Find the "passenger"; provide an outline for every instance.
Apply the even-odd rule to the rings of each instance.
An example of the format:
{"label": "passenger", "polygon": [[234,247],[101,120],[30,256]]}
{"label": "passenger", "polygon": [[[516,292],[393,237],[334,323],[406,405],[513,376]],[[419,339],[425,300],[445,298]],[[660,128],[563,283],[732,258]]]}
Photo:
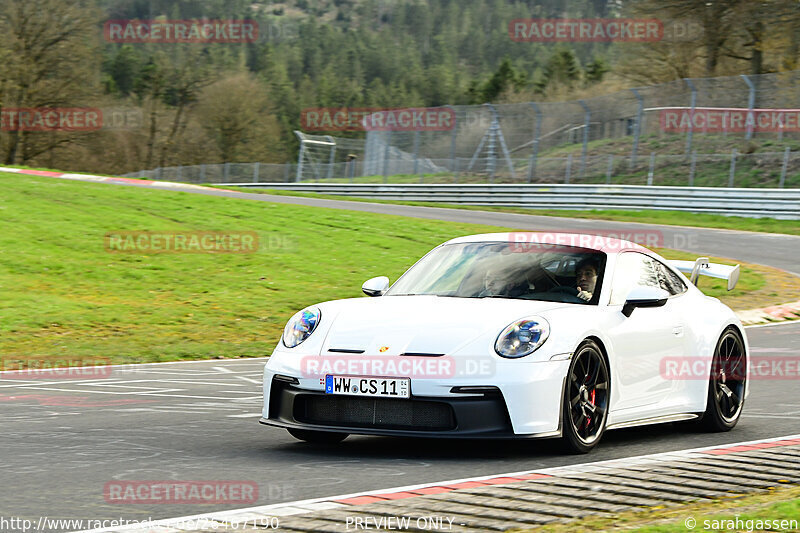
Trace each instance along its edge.
{"label": "passenger", "polygon": [[516,298],[528,291],[528,283],[527,278],[523,272],[511,265],[504,264],[501,262],[490,265],[486,270],[484,274],[483,290],[478,295],[479,297],[496,296],[500,296]]}
{"label": "passenger", "polygon": [[484,285],[483,289],[479,294],[480,297],[490,296],[507,295],[510,288],[512,287],[511,278],[508,271],[497,265],[492,265],[484,272]]}

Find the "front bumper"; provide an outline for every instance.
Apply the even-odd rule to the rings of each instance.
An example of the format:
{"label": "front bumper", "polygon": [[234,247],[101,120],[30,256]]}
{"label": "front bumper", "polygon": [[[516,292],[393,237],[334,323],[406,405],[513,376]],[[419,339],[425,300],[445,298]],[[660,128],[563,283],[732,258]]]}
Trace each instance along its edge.
{"label": "front bumper", "polygon": [[265,403],[264,417],[259,421],[263,424],[280,427],[353,434],[393,436],[449,438],[529,438],[557,435],[519,435],[514,433],[505,400],[500,391],[459,396],[413,396],[409,399],[396,399],[330,395],[320,391],[304,389],[293,384],[273,377],[269,391],[269,401]]}

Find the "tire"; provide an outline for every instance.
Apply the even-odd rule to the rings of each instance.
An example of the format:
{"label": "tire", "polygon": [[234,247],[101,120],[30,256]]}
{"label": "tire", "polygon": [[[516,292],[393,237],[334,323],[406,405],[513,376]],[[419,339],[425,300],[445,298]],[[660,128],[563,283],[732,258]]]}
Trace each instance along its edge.
{"label": "tire", "polygon": [[562,441],[571,453],[584,454],[592,450],[600,440],[606,427],[610,394],[610,375],[608,365],[602,351],[597,343],[591,340],[586,340],[578,348],[572,358],[566,380],[562,408]]}
{"label": "tire", "polygon": [[735,328],[728,328],[722,334],[716,346],[712,362],[708,388],[706,409],[699,423],[700,428],[705,431],[714,432],[723,432],[730,431],[739,421],[744,403],[744,395],[746,384],[747,357],[742,338]]}
{"label": "tire", "polygon": [[299,440],[311,443],[320,444],[336,444],[346,439],[349,435],[345,433],[339,433],[289,428],[288,431],[292,436]]}

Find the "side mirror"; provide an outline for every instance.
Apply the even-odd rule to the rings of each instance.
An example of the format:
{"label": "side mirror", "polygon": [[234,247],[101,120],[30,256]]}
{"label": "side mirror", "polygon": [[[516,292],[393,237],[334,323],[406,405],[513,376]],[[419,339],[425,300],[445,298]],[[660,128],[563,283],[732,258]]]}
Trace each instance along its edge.
{"label": "side mirror", "polygon": [[374,297],[375,296],[381,296],[389,287],[389,278],[384,276],[373,278],[365,282],[362,287],[362,291],[368,296]]}
{"label": "side mirror", "polygon": [[653,307],[660,307],[665,305],[669,297],[669,293],[661,288],[653,287],[638,287],[631,290],[627,297],[626,301],[623,307],[622,312],[626,317],[630,317],[636,307],[640,307],[644,308]]}

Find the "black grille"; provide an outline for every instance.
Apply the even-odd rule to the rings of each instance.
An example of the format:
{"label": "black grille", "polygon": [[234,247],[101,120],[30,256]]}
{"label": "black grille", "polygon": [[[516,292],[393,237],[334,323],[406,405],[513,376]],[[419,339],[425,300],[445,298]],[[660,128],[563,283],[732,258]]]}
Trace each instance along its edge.
{"label": "black grille", "polygon": [[336,396],[298,395],[295,405],[294,417],[297,421],[319,425],[342,426],[388,429],[429,430],[448,430],[455,429],[456,425],[452,407],[446,403],[428,401],[414,400]]}

